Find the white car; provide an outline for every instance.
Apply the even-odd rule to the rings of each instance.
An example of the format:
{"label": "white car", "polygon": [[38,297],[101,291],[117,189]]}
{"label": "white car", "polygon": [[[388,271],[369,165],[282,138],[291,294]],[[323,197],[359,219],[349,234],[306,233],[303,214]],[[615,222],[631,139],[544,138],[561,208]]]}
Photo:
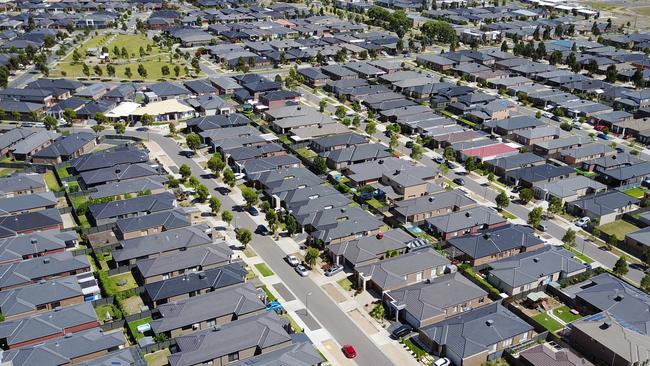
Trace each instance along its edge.
{"label": "white car", "polygon": [[301,264],[300,264],[295,267],[295,271],[302,277],[307,277],[309,274],[309,272],[306,267]]}
{"label": "white car", "polygon": [[299,265],[300,263],[299,259],[296,256],[292,255],[287,255],[286,258],[287,262],[290,266],[295,267]]}
{"label": "white car", "polygon": [[451,363],[449,359],[447,358],[439,358],[431,365],[436,366],[449,366]]}
{"label": "white car", "polygon": [[583,217],[581,218],[575,222],[575,225],[579,227],[583,227],[589,224],[590,222],[590,218],[588,217]]}

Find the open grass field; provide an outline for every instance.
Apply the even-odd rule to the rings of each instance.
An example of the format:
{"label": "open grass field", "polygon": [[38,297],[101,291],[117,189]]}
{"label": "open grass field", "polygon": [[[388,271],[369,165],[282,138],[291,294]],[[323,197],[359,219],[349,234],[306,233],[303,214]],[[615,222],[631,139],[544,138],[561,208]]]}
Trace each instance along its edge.
{"label": "open grass field", "polygon": [[623,240],[626,234],[635,231],[639,230],[639,228],[627,222],[620,220],[615,221],[601,226],[598,228],[604,233],[608,235],[615,235],[618,240]]}
{"label": "open grass field", "polygon": [[[115,68],[115,78],[124,80],[128,79],[139,80],[143,79],[150,80],[155,80],[174,77],[174,66],[178,65],[181,69],[179,77],[183,78],[188,77],[185,72],[185,66],[189,66],[185,60],[181,59],[170,60],[170,54],[156,46],[152,40],[141,34],[122,34],[116,35],[109,34],[94,36],[77,48],[78,53],[84,56],[88,48],[96,48],[107,47],[111,58],[111,63]],[[58,76],[64,75],[68,77],[87,77],[83,73],[83,62],[89,66],[91,73],[90,77],[108,78],[106,64],[99,63],[96,58],[87,56],[75,64],[73,58],[73,53],[69,53],[56,67],[52,74]],[[116,56],[113,51],[116,46],[120,50],[124,47],[128,53],[128,57]],[[141,63],[148,73],[145,77],[140,76],[137,71]],[[140,46],[146,50],[147,46],[151,46],[150,51],[140,58]],[[169,67],[170,75],[163,76],[161,68],[165,65]],[[98,64],[102,71],[102,76],[95,74],[93,69]],[[126,77],[125,70],[130,67],[132,74],[131,78]]]}

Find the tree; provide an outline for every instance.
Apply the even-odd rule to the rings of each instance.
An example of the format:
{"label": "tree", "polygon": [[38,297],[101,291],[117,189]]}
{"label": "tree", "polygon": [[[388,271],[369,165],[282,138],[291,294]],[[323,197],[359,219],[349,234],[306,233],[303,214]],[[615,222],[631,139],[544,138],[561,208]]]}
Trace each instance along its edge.
{"label": "tree", "polygon": [[375,134],[377,130],[376,127],[376,122],[372,121],[374,120],[370,120],[366,122],[365,132],[370,135],[371,135]]}
{"label": "tree", "polygon": [[535,207],[528,215],[528,223],[535,228],[539,226],[541,222],[542,216],[542,208],[540,207]]}
{"label": "tree", "polygon": [[241,189],[241,193],[246,203],[246,206],[249,208],[253,206],[257,203],[259,199],[257,191],[249,187],[244,187]]}
{"label": "tree", "polygon": [[637,69],[631,78],[631,80],[634,84],[636,88],[641,88],[645,86],[645,83],[642,71],[638,69]]}
{"label": "tree", "polygon": [[497,207],[501,210],[508,207],[510,202],[510,200],[507,194],[504,190],[500,190],[499,194],[496,196],[495,200]]}
{"label": "tree", "polygon": [[448,146],[444,149],[443,156],[444,158],[449,161],[455,161],[455,154],[453,150],[450,146]]}
{"label": "tree", "polygon": [[493,174],[495,173],[489,172],[487,176],[487,180],[490,182],[495,182],[496,180],[496,176]]}
{"label": "tree", "polygon": [[180,74],[181,69],[179,65],[175,65],[173,69],[175,77],[178,78]]}
{"label": "tree", "polygon": [[148,126],[153,124],[154,123],[154,119],[152,115],[145,113],[140,117],[140,121],[143,126]]}
{"label": "tree", "polygon": [[222,159],[221,155],[217,153],[218,154],[213,154],[211,158],[208,160],[207,165],[208,169],[210,169],[216,177],[220,177],[221,173],[226,166],[226,164]]}
{"label": "tree", "polygon": [[475,170],[476,168],[476,160],[474,156],[470,156],[466,159],[465,163],[465,167],[467,171],[471,172]]}
{"label": "tree", "polygon": [[321,99],[319,103],[319,109],[322,114],[324,112],[327,105],[327,101],[323,99]]}
{"label": "tree", "polygon": [[647,273],[642,279],[640,283],[640,287],[647,292],[650,292],[650,273]]}
{"label": "tree", "polygon": [[201,144],[201,141],[199,135],[195,133],[191,133],[186,137],[186,141],[188,148],[189,148],[193,151],[194,151],[198,150]]}
{"label": "tree", "polygon": [[181,176],[183,181],[187,180],[191,175],[191,168],[186,164],[182,164],[179,169],[179,173]]}
{"label": "tree", "polygon": [[305,256],[305,263],[309,265],[310,268],[314,268],[316,264],[319,257],[320,253],[318,249],[314,247],[308,247]]}
{"label": "tree", "polygon": [[195,188],[199,186],[200,184],[200,183],[199,179],[194,176],[190,176],[188,180],[187,186],[188,185]]}
{"label": "tree", "polygon": [[175,126],[171,121],[168,125],[169,134],[172,136],[176,135],[177,131]]}
{"label": "tree", "polygon": [[650,249],[646,249],[644,253],[642,254],[641,259],[647,266],[650,266]]}
{"label": "tree", "polygon": [[548,211],[554,214],[560,214],[563,210],[563,204],[561,199],[557,197],[554,196],[550,199],[548,207]]}
{"label": "tree", "polygon": [[622,276],[626,275],[629,271],[628,265],[625,256],[621,256],[614,265],[613,270],[614,273],[620,276]]}
{"label": "tree", "polygon": [[217,215],[221,207],[221,202],[218,198],[213,196],[214,197],[211,197],[209,201],[209,205],[213,215]]}
{"label": "tree", "polygon": [[265,218],[269,224],[270,231],[274,233],[276,232],[279,224],[278,213],[274,210],[270,209],[266,211]]}
{"label": "tree", "polygon": [[344,106],[340,105],[336,107],[335,116],[341,120],[346,117],[346,109]]}
{"label": "tree", "polygon": [[233,219],[233,215],[230,211],[226,210],[222,212],[221,216],[223,221],[227,223],[229,227]]}
{"label": "tree", "polygon": [[246,228],[239,228],[237,231],[236,235],[236,239],[242,244],[244,248],[246,248],[248,243],[252,240],[252,234],[250,230]]}
{"label": "tree", "polygon": [[289,214],[286,216],[285,223],[286,228],[288,236],[293,236],[297,231],[298,230],[298,226],[297,222],[293,216],[294,215]]}
{"label": "tree", "polygon": [[143,64],[139,64],[138,67],[137,71],[140,76],[140,77],[145,78],[147,77],[147,71]]}
{"label": "tree", "polygon": [[84,63],[82,67],[82,73],[87,77],[91,76],[90,75],[90,69],[88,65]]}
{"label": "tree", "polygon": [[376,319],[381,320],[385,318],[385,309],[384,305],[380,302],[379,302],[374,305],[374,306],[370,313],[371,316]]}
{"label": "tree", "polygon": [[565,233],[562,238],[562,242],[566,245],[570,247],[574,247],[576,244],[576,232],[571,228],[569,228]]}
{"label": "tree", "polygon": [[126,68],[125,66],[125,70],[124,72],[126,77],[130,79],[133,75],[130,67],[128,65]]}
{"label": "tree", "polygon": [[232,188],[234,187],[236,183],[236,179],[235,175],[231,169],[229,168],[228,168],[224,171],[223,176],[223,180],[225,184]]}
{"label": "tree", "polygon": [[44,126],[45,124],[46,129],[50,130],[54,130],[57,128],[58,124],[58,123],[57,119],[50,115],[47,115],[43,120]]}
{"label": "tree", "polygon": [[77,114],[76,111],[70,108],[64,108],[63,117],[66,121],[67,122],[71,124],[77,118]]}
{"label": "tree", "polygon": [[508,44],[506,40],[504,40],[501,45],[501,51],[504,52],[508,52],[509,49]]}
{"label": "tree", "polygon": [[113,126],[117,134],[124,134],[126,130],[126,126],[122,123],[115,123],[114,126]]}
{"label": "tree", "polygon": [[523,205],[525,205],[530,202],[533,198],[534,193],[532,189],[528,188],[525,188],[519,191],[519,199]]}
{"label": "tree", "polygon": [[195,196],[198,202],[204,202],[208,199],[209,195],[209,191],[208,188],[204,185],[203,184],[199,184],[197,188],[195,190]]}
{"label": "tree", "polygon": [[609,65],[606,70],[606,81],[611,83],[615,83],[617,79],[618,75],[618,72],[616,67],[613,63],[612,65]]}
{"label": "tree", "polygon": [[170,74],[170,70],[168,65],[163,65],[161,68],[161,72],[163,76],[166,76]]}
{"label": "tree", "polygon": [[399,145],[398,136],[397,134],[393,133],[391,136],[389,143],[389,147],[391,150],[395,150],[398,146]]}
{"label": "tree", "polygon": [[422,157],[423,153],[423,149],[421,145],[415,143],[411,149],[411,152],[410,157],[413,159],[418,160]]}
{"label": "tree", "polygon": [[326,173],[328,169],[327,166],[325,158],[321,156],[316,156],[313,161],[312,166],[313,169],[316,174],[322,174]]}

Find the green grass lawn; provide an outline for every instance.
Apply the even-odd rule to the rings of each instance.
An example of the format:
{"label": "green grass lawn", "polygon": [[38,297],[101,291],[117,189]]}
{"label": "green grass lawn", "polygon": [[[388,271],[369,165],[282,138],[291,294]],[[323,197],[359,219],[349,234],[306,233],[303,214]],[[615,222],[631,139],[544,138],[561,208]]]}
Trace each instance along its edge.
{"label": "green grass lawn", "polygon": [[623,240],[626,234],[635,231],[639,230],[639,228],[627,222],[620,220],[613,221],[614,222],[599,226],[599,229],[604,233],[608,235],[615,235],[618,240]]}
{"label": "green grass lawn", "polygon": [[[130,272],[124,273],[108,277],[108,281],[105,285],[106,291],[110,293],[117,293],[137,287],[137,283]],[[126,284],[119,286],[118,283],[122,281],[126,281]]]}
{"label": "green grass lawn", "polygon": [[293,332],[299,333],[303,332],[303,330],[288,313],[287,313],[280,315],[285,318],[290,322],[291,328],[295,331]]}
{"label": "green grass lawn", "polygon": [[571,313],[571,309],[568,306],[564,305],[562,306],[552,310],[553,314],[559,318],[566,323],[569,323],[579,319],[583,317],[582,316]]}
{"label": "green grass lawn", "polygon": [[317,154],[311,150],[305,147],[304,147],[296,150],[297,153],[302,156],[308,159],[311,159],[318,155]]}
{"label": "green grass lawn", "polygon": [[163,366],[168,364],[168,357],[171,353],[169,349],[165,348],[156,352],[144,355],[144,358],[148,366]]}
{"label": "green grass lawn", "polygon": [[85,195],[80,195],[78,196],[70,196],[70,199],[74,208],[77,208],[84,203],[89,200],[89,197]]}
{"label": "green grass lawn", "polygon": [[63,179],[69,176],[71,176],[70,175],[67,169],[67,166],[64,166],[57,169],[57,173],[59,177],[59,178]]}
{"label": "green grass lawn", "polygon": [[264,263],[259,263],[254,265],[255,267],[260,273],[263,277],[268,277],[274,275],[273,271]]}
{"label": "green grass lawn", "polygon": [[366,201],[366,203],[372,207],[379,210],[380,208],[381,210],[384,206],[384,204],[375,198],[372,198]]}
{"label": "green grass lawn", "polygon": [[543,326],[551,332],[555,332],[563,328],[563,326],[558,322],[549,316],[545,313],[541,313],[532,317],[534,320]]}
{"label": "green grass lawn", "polygon": [[598,176],[598,173],[586,171],[580,169],[576,169],[577,174],[587,177],[589,177],[589,178]]}
{"label": "green grass lawn", "polygon": [[55,176],[53,171],[49,170],[47,170],[43,175],[46,184],[48,188],[52,191],[56,192],[61,190],[61,187],[58,182]]}
{"label": "green grass lawn", "polygon": [[409,338],[405,338],[402,342],[415,354],[417,359],[419,360],[428,353],[416,343]]}
{"label": "green grass lawn", "polygon": [[278,300],[277,297],[275,297],[265,285],[261,285],[263,286],[259,286],[256,288],[260,288],[265,292],[267,299],[268,302],[276,301]]}
{"label": "green grass lawn", "polygon": [[353,284],[349,278],[347,277],[336,282],[344,289],[344,290],[349,291],[352,289]]}
{"label": "green grass lawn", "polygon": [[516,216],[509,212],[505,210],[501,210],[500,212],[503,217],[507,219],[513,220],[517,218]]}
{"label": "green grass lawn", "polygon": [[110,315],[114,320],[122,318],[122,314],[120,310],[114,305],[110,304],[106,304],[100,306],[96,308],[95,309],[98,319],[103,322],[106,317],[107,311]]}
{"label": "green grass lawn", "polygon": [[257,255],[253,249],[249,246],[248,246],[243,250],[244,255],[249,258],[257,256]]}
{"label": "green grass lawn", "polygon": [[71,182],[67,182],[67,186],[68,192],[77,192],[81,190],[78,182],[76,181],[69,181]]}
{"label": "green grass lawn", "polygon": [[637,198],[642,198],[644,195],[646,191],[646,189],[642,187],[633,187],[635,188],[631,188],[624,191],[623,192],[628,195]]}
{"label": "green grass lawn", "polygon": [[586,263],[592,263],[595,261],[594,260],[587,256],[581,253],[577,250],[576,249],[565,245],[564,247],[572,252],[575,256],[577,258],[583,262]]}
{"label": "green grass lawn", "polygon": [[[137,327],[140,325],[144,324],[149,323],[153,320],[150,316],[145,318],[141,319],[128,323],[128,327],[131,333],[136,340],[143,338],[146,334],[141,333],[137,331]],[[147,333],[149,333],[154,334],[151,331]]]}
{"label": "green grass lawn", "polygon": [[85,214],[83,215],[78,215],[79,223],[80,226],[84,228],[90,228],[91,226],[88,221],[88,219]]}

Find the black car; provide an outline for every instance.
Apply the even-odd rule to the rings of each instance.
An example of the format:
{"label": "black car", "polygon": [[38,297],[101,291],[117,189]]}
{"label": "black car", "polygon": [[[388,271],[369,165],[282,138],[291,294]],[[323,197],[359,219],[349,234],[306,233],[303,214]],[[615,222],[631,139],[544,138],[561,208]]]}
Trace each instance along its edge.
{"label": "black car", "polygon": [[512,192],[515,193],[519,193],[517,192],[521,191],[522,187],[520,186],[515,186],[514,188],[513,186]]}
{"label": "black car", "polygon": [[441,164],[445,161],[443,157],[437,157],[433,159],[437,164]]}
{"label": "black car", "polygon": [[624,149],[619,147],[618,147],[615,149],[617,153],[623,153],[624,151]]}
{"label": "black car", "polygon": [[392,335],[394,339],[399,339],[406,336],[411,333],[413,329],[410,325],[406,324],[400,326],[392,331]]}
{"label": "black car", "polygon": [[465,182],[463,178],[457,178],[453,179],[454,180],[452,181],[456,184],[460,186],[464,186],[465,184]]}
{"label": "black car", "polygon": [[412,141],[407,141],[405,145],[406,148],[412,148],[414,146],[414,142]]}
{"label": "black car", "polygon": [[251,207],[248,209],[248,213],[252,216],[259,216],[259,212],[255,207]]}
{"label": "black car", "polygon": [[191,158],[193,157],[195,153],[193,151],[189,150],[179,151],[179,155],[183,156],[187,158]]}
{"label": "black car", "polygon": [[268,235],[269,231],[265,225],[258,225],[255,231],[256,234],[263,235]]}

